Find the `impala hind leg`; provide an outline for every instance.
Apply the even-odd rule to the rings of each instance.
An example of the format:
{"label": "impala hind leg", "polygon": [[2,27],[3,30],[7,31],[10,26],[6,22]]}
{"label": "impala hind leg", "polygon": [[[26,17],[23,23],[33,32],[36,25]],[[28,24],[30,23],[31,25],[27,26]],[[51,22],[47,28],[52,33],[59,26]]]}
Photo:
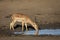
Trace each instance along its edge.
{"label": "impala hind leg", "polygon": [[[12,21],[10,24],[10,31],[12,29],[13,23]],[[14,28],[13,29],[14,31]]]}
{"label": "impala hind leg", "polygon": [[14,25],[16,21],[12,21],[10,24],[10,30],[14,30]]}

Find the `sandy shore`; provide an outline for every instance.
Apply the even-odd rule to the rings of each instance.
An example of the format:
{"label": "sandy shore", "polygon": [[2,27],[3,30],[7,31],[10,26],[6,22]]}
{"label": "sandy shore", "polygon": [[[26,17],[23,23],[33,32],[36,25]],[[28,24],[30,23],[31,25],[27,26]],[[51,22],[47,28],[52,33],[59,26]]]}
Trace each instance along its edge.
{"label": "sandy shore", "polygon": [[60,40],[60,36],[25,36],[19,35],[21,36],[5,36],[7,37],[3,36],[5,37],[0,37],[0,40]]}

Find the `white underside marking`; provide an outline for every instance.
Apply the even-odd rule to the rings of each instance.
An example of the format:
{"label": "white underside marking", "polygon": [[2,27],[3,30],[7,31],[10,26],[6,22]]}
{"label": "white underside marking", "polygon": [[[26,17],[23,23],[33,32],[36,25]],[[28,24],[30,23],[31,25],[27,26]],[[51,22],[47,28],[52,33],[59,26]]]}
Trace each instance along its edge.
{"label": "white underside marking", "polygon": [[16,21],[21,22],[24,20],[25,21],[27,21],[23,18],[17,18]]}

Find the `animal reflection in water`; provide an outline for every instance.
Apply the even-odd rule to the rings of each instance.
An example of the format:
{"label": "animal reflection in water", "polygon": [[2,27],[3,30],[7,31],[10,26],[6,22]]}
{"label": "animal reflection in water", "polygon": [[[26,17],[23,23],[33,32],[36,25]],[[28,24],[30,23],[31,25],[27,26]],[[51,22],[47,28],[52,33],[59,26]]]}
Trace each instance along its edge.
{"label": "animal reflection in water", "polygon": [[31,24],[32,26],[36,31],[35,30],[35,35],[38,35],[38,27],[36,23],[30,19],[27,15],[20,13],[16,13],[11,15],[12,22],[10,24],[10,30],[13,29],[14,31],[14,24],[17,22],[21,22],[22,24],[22,32],[24,29],[24,24],[26,28],[26,31],[28,31],[27,24]]}

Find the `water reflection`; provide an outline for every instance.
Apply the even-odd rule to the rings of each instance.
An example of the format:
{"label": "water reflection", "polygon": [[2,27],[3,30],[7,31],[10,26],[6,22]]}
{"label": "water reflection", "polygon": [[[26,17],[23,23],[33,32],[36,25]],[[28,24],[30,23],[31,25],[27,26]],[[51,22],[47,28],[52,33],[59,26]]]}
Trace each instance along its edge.
{"label": "water reflection", "polygon": [[[60,29],[41,29],[43,30],[39,30],[39,35],[60,35]],[[31,31],[19,32],[14,32],[14,34],[18,34],[29,35],[34,35],[35,30],[31,30]]]}

